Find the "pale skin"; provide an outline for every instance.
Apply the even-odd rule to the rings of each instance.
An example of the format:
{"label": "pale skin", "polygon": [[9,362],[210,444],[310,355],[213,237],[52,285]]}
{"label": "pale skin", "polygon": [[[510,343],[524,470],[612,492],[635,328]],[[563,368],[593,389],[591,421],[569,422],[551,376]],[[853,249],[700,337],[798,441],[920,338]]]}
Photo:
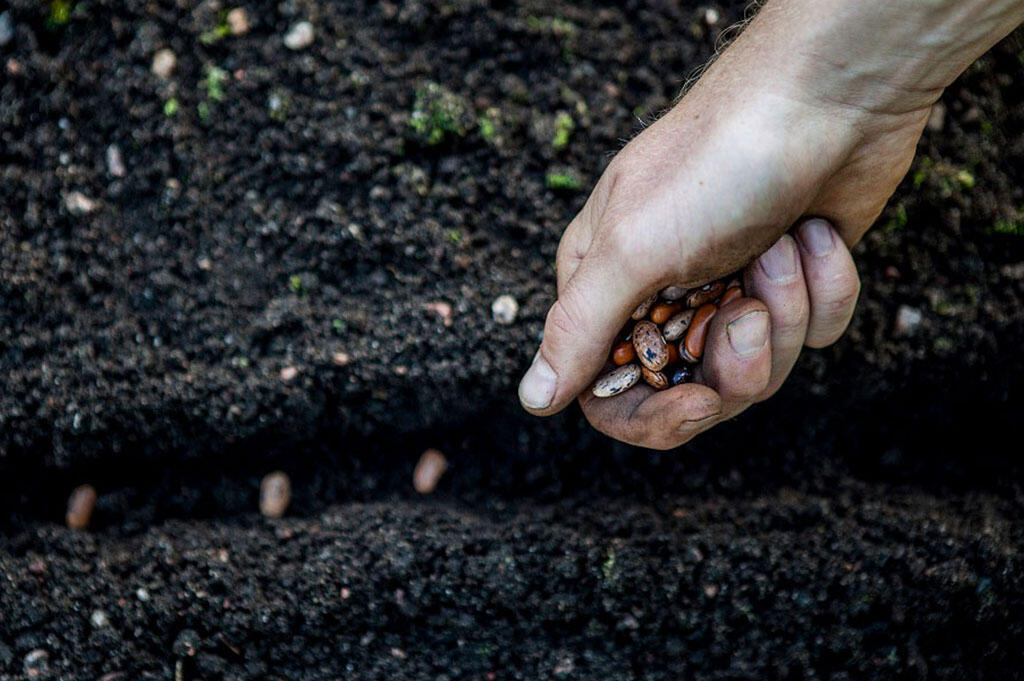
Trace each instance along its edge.
{"label": "pale skin", "polygon": [[[825,347],[840,338],[852,316],[861,285],[849,250],[869,229],[908,170],[931,109],[944,90],[968,65],[1024,21],[1024,0],[769,0],[736,42],[727,49],[673,109],[624,148],[609,165],[585,205],[564,233],[557,256],[558,297],[547,317],[542,344],[519,389],[525,409],[542,417],[559,412],[577,397],[588,420],[600,431],[628,443],[659,449],[673,448],[778,391],[804,347]],[[743,268],[747,296],[722,307],[710,329],[699,382],[656,393],[644,384],[611,399],[595,399],[588,389],[604,364],[615,336],[639,302],[667,285],[698,285]]]}

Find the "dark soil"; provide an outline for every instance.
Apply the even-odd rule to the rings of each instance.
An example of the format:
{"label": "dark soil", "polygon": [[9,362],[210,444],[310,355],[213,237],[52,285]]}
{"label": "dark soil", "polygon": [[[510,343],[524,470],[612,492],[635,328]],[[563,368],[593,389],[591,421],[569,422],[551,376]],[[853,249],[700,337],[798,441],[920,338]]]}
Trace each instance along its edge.
{"label": "dark soil", "polygon": [[[709,28],[702,7],[658,0],[617,3],[436,1],[247,4],[252,29],[242,37],[216,37],[225,4],[76,2],[66,20],[37,0],[18,0],[9,7],[15,36],[0,48],[0,595],[0,679],[32,678],[249,678],[614,679],[1019,678],[1024,676],[1024,500],[1020,444],[1024,331],[1024,55],[1020,38],[1008,39],[946,92],[944,126],[926,133],[915,166],[877,227],[856,251],[865,289],[851,332],[834,349],[807,353],[780,395],[675,453],[650,453],[615,444],[591,432],[575,410],[547,422],[526,417],[515,406],[514,385],[532,353],[553,293],[553,259],[560,232],[615,149],[671,101],[744,7],[721,5],[722,22]],[[409,125],[419,89],[439,83],[462,108],[461,129],[432,146]],[[258,479],[274,467],[289,471],[295,492],[290,518],[268,523],[255,514]],[[452,465],[433,498],[414,499],[410,470],[427,445],[445,450]],[[61,527],[67,494],[84,481],[101,491],[91,534]],[[289,25],[305,17],[316,26],[315,44],[296,53],[281,44]],[[489,303],[504,292],[516,296],[522,311],[512,327],[492,322]],[[919,308],[925,321],[911,338],[894,331],[899,305]],[[149,72],[155,50],[174,50],[178,66],[166,82]],[[575,172],[581,191],[549,191],[546,175]],[[552,145],[560,112],[575,119],[567,148]],[[117,145],[128,171],[122,178],[107,171],[107,147]],[[424,306],[440,300],[454,307],[451,327]],[[73,191],[97,202],[86,215],[68,208]],[[227,74],[218,94],[209,66]]]}

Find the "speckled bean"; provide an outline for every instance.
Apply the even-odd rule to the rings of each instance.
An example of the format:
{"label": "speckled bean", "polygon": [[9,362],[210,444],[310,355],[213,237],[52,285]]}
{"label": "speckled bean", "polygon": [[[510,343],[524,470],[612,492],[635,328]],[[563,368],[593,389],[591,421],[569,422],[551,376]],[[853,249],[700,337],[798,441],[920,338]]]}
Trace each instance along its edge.
{"label": "speckled bean", "polygon": [[663,334],[665,339],[670,342],[676,341],[682,338],[686,331],[689,327],[695,314],[695,310],[689,309],[676,314],[667,321],[664,327]]}
{"label": "speckled bean", "polygon": [[644,381],[657,390],[663,390],[669,387],[669,381],[665,374],[659,371],[651,371],[645,367],[641,367],[641,371]]}
{"label": "speckled bean", "polygon": [[722,294],[725,289],[725,284],[721,281],[716,281],[699,288],[691,290],[686,298],[686,306],[690,308],[698,308],[717,299]]}
{"label": "speckled bean", "polygon": [[682,299],[687,293],[689,289],[685,287],[676,286],[669,286],[662,290],[660,294],[663,299],[667,301],[672,302]]}
{"label": "speckled bean", "polygon": [[649,321],[641,321],[635,326],[632,340],[638,359],[642,365],[653,371],[659,371],[668,364],[668,355],[666,343],[657,325]]}
{"label": "speckled bean", "polygon": [[593,388],[592,393],[599,398],[605,398],[617,395],[633,387],[639,380],[641,376],[641,367],[636,364],[629,364],[617,368],[598,379]]}
{"label": "speckled bean", "polygon": [[641,320],[646,316],[651,307],[657,300],[658,294],[653,294],[637,307],[631,316],[635,320]]}
{"label": "speckled bean", "polygon": [[717,311],[717,307],[713,304],[705,304],[697,310],[684,340],[680,345],[680,353],[685,362],[696,363],[702,357],[711,321]]}

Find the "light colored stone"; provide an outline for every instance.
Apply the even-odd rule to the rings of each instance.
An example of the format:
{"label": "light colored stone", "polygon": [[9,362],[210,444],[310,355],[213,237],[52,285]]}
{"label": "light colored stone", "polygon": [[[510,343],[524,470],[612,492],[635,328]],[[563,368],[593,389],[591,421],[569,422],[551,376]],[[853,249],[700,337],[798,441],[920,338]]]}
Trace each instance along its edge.
{"label": "light colored stone", "polygon": [[124,177],[126,174],[126,168],[124,164],[120,149],[116,144],[110,144],[106,150],[106,161],[108,173],[115,177]]}
{"label": "light colored stone", "polygon": [[918,309],[905,305],[901,305],[897,312],[895,326],[895,331],[897,336],[909,337],[916,334],[923,320],[923,313]]}
{"label": "light colored stone", "polygon": [[250,26],[248,16],[246,10],[240,7],[236,7],[228,12],[225,19],[230,31],[231,35],[236,36],[240,36],[246,34],[249,30]]}
{"label": "light colored stone", "polygon": [[275,471],[265,476],[261,482],[259,506],[261,515],[270,518],[279,518],[284,515],[290,503],[292,490],[289,476],[281,471]]}
{"label": "light colored stone", "polygon": [[514,323],[517,317],[519,309],[518,303],[513,296],[506,294],[495,299],[491,306],[492,316],[495,321],[503,325],[510,325]]}
{"label": "light colored stone", "polygon": [[93,212],[99,207],[99,203],[78,191],[72,191],[67,194],[65,198],[65,206],[70,213],[74,215],[85,215]]}
{"label": "light colored stone", "polygon": [[295,51],[302,50],[312,45],[314,38],[314,29],[312,24],[307,21],[300,21],[292,26],[284,38],[284,43],[287,48]]}
{"label": "light colored stone", "polygon": [[435,449],[427,449],[422,454],[414,470],[413,477],[413,487],[419,494],[429,494],[433,492],[448,466],[447,459],[443,453]]}
{"label": "light colored stone", "polygon": [[151,72],[155,75],[162,79],[169,79],[175,68],[177,63],[177,58],[174,52],[168,48],[164,48],[159,50],[154,54],[151,66]]}

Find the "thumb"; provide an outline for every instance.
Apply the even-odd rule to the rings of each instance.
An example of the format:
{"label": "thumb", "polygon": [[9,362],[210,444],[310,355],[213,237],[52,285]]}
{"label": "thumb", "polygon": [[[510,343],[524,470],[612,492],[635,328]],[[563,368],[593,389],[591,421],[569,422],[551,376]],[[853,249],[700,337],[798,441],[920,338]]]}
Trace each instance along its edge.
{"label": "thumb", "polygon": [[519,398],[524,408],[534,414],[544,416],[556,413],[564,408],[591,383],[605,364],[612,344],[623,323],[642,300],[619,261],[591,250],[580,262],[547,315],[542,343],[531,366],[520,383]]}

